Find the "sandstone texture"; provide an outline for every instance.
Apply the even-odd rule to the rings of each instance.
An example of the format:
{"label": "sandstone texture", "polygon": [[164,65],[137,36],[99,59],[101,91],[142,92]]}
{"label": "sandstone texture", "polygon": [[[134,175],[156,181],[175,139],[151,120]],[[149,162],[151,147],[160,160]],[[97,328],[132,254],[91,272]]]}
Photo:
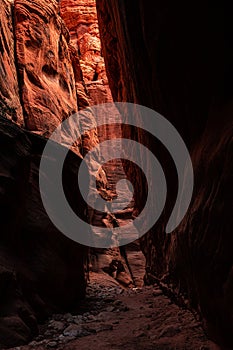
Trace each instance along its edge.
{"label": "sandstone texture", "polygon": [[[232,226],[232,165],[232,91],[230,83],[232,75],[232,52],[229,10],[226,3],[219,7],[203,5],[199,2],[191,4],[158,1],[151,3],[139,0],[133,4],[129,1],[120,2],[104,0],[97,0],[97,5],[103,53],[105,57],[107,73],[114,100],[135,102],[154,109],[173,123],[185,141],[191,153],[194,167],[195,183],[193,199],[187,215],[177,230],[170,235],[165,235],[165,228],[176,199],[177,189],[177,177],[172,159],[162,145],[140,130],[123,128],[123,135],[130,137],[144,144],[155,152],[165,171],[169,194],[164,212],[155,226],[142,240],[141,244],[147,260],[145,282],[152,283],[157,279],[164,280],[175,292],[187,295],[191,306],[203,316],[209,333],[222,344],[226,344],[231,348],[233,343],[232,336],[233,329],[232,316]],[[139,212],[145,202],[146,185],[137,169],[132,164],[124,166],[134,185],[138,195],[134,198]]]}
{"label": "sandstone texture", "polygon": [[77,111],[77,101],[74,76],[68,44],[69,38],[69,34],[62,20],[58,15],[58,4],[57,0],[34,2],[24,0],[15,2],[14,10],[15,16],[16,50],[19,74],[19,81],[22,94],[25,124],[28,130],[47,136],[52,132],[59,123]]}
{"label": "sandstone texture", "polygon": [[[16,346],[27,342],[39,332],[37,324],[54,312],[70,311],[84,297],[87,279],[87,272],[90,266],[126,287],[132,284],[132,279],[119,250],[109,251],[101,251],[98,259],[94,261],[97,252],[89,264],[87,260],[89,253],[87,247],[82,247],[66,238],[53,226],[43,208],[39,191],[38,178],[40,159],[47,139],[58,125],[71,115],[88,107],[88,112],[77,114],[77,123],[68,125],[67,133],[58,142],[65,145],[70,141],[69,132],[76,130],[77,140],[71,149],[77,154],[70,153],[67,159],[63,185],[73,210],[86,220],[100,226],[111,225],[111,218],[97,213],[87,208],[75,184],[79,165],[83,156],[111,133],[107,128],[97,129],[94,115],[90,107],[95,104],[113,101],[111,95],[106,76],[97,23],[95,3],[52,1],[14,1],[1,0],[0,67],[0,139],[2,148],[0,170],[1,204],[0,271],[1,302],[0,323],[0,346]],[[104,198],[111,198],[114,194],[114,186],[119,174],[124,174],[121,163],[112,164],[106,169],[100,169],[99,162],[92,158],[91,163],[94,174],[98,169],[97,186]],[[115,128],[111,134],[118,135],[121,129]],[[48,187],[54,186],[52,180],[48,178]],[[55,153],[52,162],[56,163]],[[23,129],[15,127],[15,123]],[[87,127],[91,129],[84,132]]]}
{"label": "sandstone texture", "polygon": [[[40,196],[38,178],[40,160],[46,141],[45,137],[49,137],[58,124],[79,109],[75,81],[82,81],[81,69],[69,43],[69,33],[58,13],[58,1],[45,2],[15,1],[1,1],[1,29],[0,40],[1,46],[0,65],[1,69],[0,80],[0,97],[1,115],[0,140],[1,144],[0,177],[1,234],[0,241],[0,271],[1,301],[0,324],[0,347],[26,344],[38,331],[37,323],[42,321],[55,310],[60,311],[71,310],[85,294],[88,266],[88,249],[73,242],[64,236],[53,226],[44,209]],[[76,183],[78,168],[81,161],[81,140],[77,139],[76,145],[72,148],[77,156],[71,153],[67,158],[64,175],[64,187],[72,207],[81,217],[85,217],[86,206],[79,192],[72,183]],[[53,181],[48,179],[48,186],[53,186]],[[66,137],[59,142],[66,144]],[[55,153],[52,162],[56,162]],[[15,123],[24,128],[17,128]]]}
{"label": "sandstone texture", "polygon": [[0,5],[1,10],[0,15],[0,30],[1,34],[0,39],[0,101],[1,115],[23,126],[24,122],[23,118],[22,107],[20,101],[17,72],[15,64],[14,31],[12,13],[13,10],[11,2],[6,0],[1,0]]}
{"label": "sandstone texture", "polygon": [[[86,107],[105,103],[113,101],[106,74],[104,59],[102,53],[96,7],[96,2],[92,0],[85,1],[81,0],[62,0],[60,3],[60,14],[64,21],[70,33],[70,44],[74,56],[79,63],[83,81],[81,84],[79,75],[76,83],[78,104],[81,96],[82,109]],[[116,182],[126,176],[120,159],[114,159],[106,164],[99,171],[100,163],[92,156],[91,163],[91,169],[93,169],[93,173],[98,171],[97,185],[100,195],[109,200],[116,197]],[[105,114],[104,119],[106,125],[96,128],[94,127],[90,130],[82,134],[82,154],[84,155],[91,149],[107,139],[121,137],[122,134],[120,125],[114,125],[115,121],[115,115],[120,115],[116,107],[111,115]],[[92,269],[102,271],[102,267],[107,268],[112,261],[116,259],[123,262],[118,248],[113,255],[111,251],[106,250],[94,254],[92,258]],[[99,226],[113,227],[113,220],[118,219],[89,209],[89,217],[92,224]],[[92,108],[80,114],[80,124],[83,129],[91,125],[95,126],[95,119],[98,119],[98,113],[92,113]],[[127,203],[127,189],[125,186],[121,191],[122,199]],[[108,147],[101,150],[103,156],[109,153]],[[96,178],[90,185],[95,189],[96,183]],[[92,200],[97,202],[98,192]],[[99,235],[98,226],[95,230],[95,234]],[[119,150],[122,144],[119,142]]]}
{"label": "sandstone texture", "polygon": [[82,1],[84,0],[61,0],[61,15],[70,33],[71,43],[78,53],[84,81],[87,89],[90,101],[90,104],[97,104],[112,101],[111,95],[106,74],[104,59],[102,55],[96,8],[96,4],[94,0]]}
{"label": "sandstone texture", "polygon": [[[223,348],[231,349],[233,345],[233,299],[232,184],[232,55],[232,34],[230,12],[226,5],[208,7],[199,1],[192,4],[164,2],[97,0],[97,13],[95,0],[62,0],[58,1],[0,0],[0,205],[0,347],[15,347],[30,342],[35,335],[39,337],[29,348],[96,348],[96,338],[101,348],[160,349],[214,349],[189,311],[183,309],[187,306],[197,311],[210,336]],[[156,154],[165,172],[169,194],[164,211],[156,224],[140,241],[146,260],[145,284],[158,283],[161,288],[135,289],[135,298],[122,297],[126,305],[121,305],[113,296],[124,294],[128,287],[142,286],[141,277],[143,266],[138,245],[119,249],[93,250],[91,256],[87,248],[75,243],[64,236],[54,227],[45,212],[40,197],[38,179],[40,159],[47,139],[58,125],[76,112],[81,112],[77,117],[77,139],[67,157],[63,174],[63,184],[67,198],[73,210],[84,219],[96,225],[112,228],[131,221],[143,208],[148,190],[145,179],[137,167],[120,159],[109,162],[101,170],[98,160],[91,158],[92,172],[100,171],[90,186],[97,187],[102,197],[110,201],[116,197],[116,181],[127,176],[134,186],[134,199],[127,208],[116,215],[104,215],[87,207],[76,185],[79,165],[87,152],[107,138],[127,137],[142,143]],[[114,115],[106,115],[106,126],[98,128],[92,106],[113,100],[139,103],[154,109],[166,117],[177,129],[189,148],[194,165],[195,185],[191,205],[181,225],[170,235],[165,235],[165,228],[175,202],[178,188],[175,166],[166,148],[142,130],[114,124]],[[86,307],[81,301],[85,294],[89,267],[92,269],[92,280],[107,281],[108,286],[96,288],[88,301],[92,311],[81,312],[75,311]],[[59,143],[66,145],[74,125],[69,125],[67,133]],[[56,153],[63,145],[54,144],[54,156],[51,160],[56,167]],[[38,324],[53,314],[49,322],[38,330]],[[53,180],[44,174],[49,187],[54,188]],[[162,295],[164,291],[172,297],[172,301]],[[121,188],[122,195],[128,192],[128,188]],[[174,295],[177,305],[173,305]]]}

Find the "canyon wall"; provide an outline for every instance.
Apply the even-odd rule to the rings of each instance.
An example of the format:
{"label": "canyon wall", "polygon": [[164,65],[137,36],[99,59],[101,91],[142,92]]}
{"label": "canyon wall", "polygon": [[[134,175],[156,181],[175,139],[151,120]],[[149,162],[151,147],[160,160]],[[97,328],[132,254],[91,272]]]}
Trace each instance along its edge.
{"label": "canyon wall", "polygon": [[96,4],[95,0],[90,0],[86,1],[80,0],[77,1],[73,0],[62,0],[61,3],[60,14],[64,21],[70,33],[70,42],[78,54],[83,77],[88,94],[89,104],[93,105],[112,101],[111,93],[108,85],[108,81],[106,75],[104,59],[102,55],[96,8]]}
{"label": "canyon wall", "polygon": [[[231,80],[233,72],[230,19],[229,10],[224,2],[219,8],[199,2],[192,3],[161,1],[148,2],[137,0],[133,4],[129,1],[97,0],[97,7],[103,51],[105,57],[107,73],[114,100],[119,101],[135,102],[151,108],[162,114],[176,127],[190,150],[194,167],[195,184],[193,198],[189,209],[182,223],[172,234],[166,235],[165,228],[176,199],[177,189],[177,175],[171,158],[163,146],[146,133],[140,130],[123,127],[123,134],[144,144],[154,152],[160,161],[165,172],[168,186],[168,196],[165,209],[154,228],[140,241],[147,260],[145,282],[150,283],[159,280],[165,283],[176,293],[188,298],[190,307],[195,308],[203,317],[208,331],[217,341],[232,345],[233,322],[232,273],[233,258],[232,229],[232,149],[232,89]],[[145,200],[146,185],[137,169],[131,164],[124,167],[139,194],[134,198],[139,212]]]}
{"label": "canyon wall", "polygon": [[[194,194],[189,210],[180,226],[170,235],[165,235],[165,228],[176,199],[177,189],[177,176],[175,166],[170,156],[163,146],[142,130],[123,127],[123,134],[146,145],[158,156],[166,175],[169,194],[164,211],[156,225],[140,242],[147,261],[145,283],[152,283],[158,280],[166,284],[178,295],[182,295],[189,299],[189,306],[199,311],[210,334],[219,342],[232,344],[233,322],[232,225],[232,90],[232,33],[230,12],[225,3],[218,8],[213,5],[208,8],[201,2],[190,4],[159,1],[148,3],[138,0],[132,5],[129,1],[97,0],[100,35],[98,29],[95,1],[73,0],[56,1],[0,0],[0,141],[1,145],[0,194],[1,220],[0,253],[0,287],[1,292],[0,331],[0,346],[20,345],[30,340],[37,332],[37,323],[53,312],[71,310],[84,295],[87,276],[87,249],[69,240],[60,234],[47,217],[40,199],[38,183],[38,171],[40,159],[46,140],[60,123],[75,112],[92,105],[112,101],[111,91],[115,101],[135,102],[152,108],[164,115],[178,130],[189,148],[193,161],[195,176]],[[83,217],[86,209],[78,189],[73,184],[83,155],[107,136],[111,138],[122,135],[118,126],[98,129],[95,124],[95,118],[90,109],[90,114],[80,115],[79,126],[94,125],[93,129],[83,135],[77,142],[68,157],[64,174],[64,186],[73,208]],[[116,180],[125,176],[121,164],[112,162],[105,169],[108,176],[101,170],[97,179],[103,196],[114,196]],[[124,168],[135,187],[135,214],[141,210],[145,202],[146,184],[137,167],[124,162]],[[103,217],[93,219],[102,223]],[[114,257],[121,258],[118,251]],[[96,162],[95,171],[100,166]],[[105,69],[103,55],[106,61]]]}
{"label": "canyon wall", "polygon": [[[84,107],[113,102],[112,95],[109,87],[101,45],[98,23],[96,5],[96,0],[90,0],[86,1],[80,0],[62,0],[60,3],[60,14],[69,31],[70,37],[70,44],[78,57],[83,80],[82,84],[76,84],[78,102],[82,93],[81,88],[85,91],[86,104]],[[97,180],[97,187],[101,196],[105,199],[110,200],[116,197],[116,182],[126,176],[120,159],[114,159],[104,164],[103,169],[99,169]],[[96,144],[107,139],[120,138],[122,134],[120,125],[114,124],[116,116],[120,117],[117,108],[112,108],[112,112],[103,116],[106,124],[90,131],[82,136],[82,145],[84,154],[94,146],[93,140],[97,140]],[[118,248],[112,249],[94,249],[91,251],[92,269],[100,273],[107,269],[114,259],[124,265],[126,273],[119,272],[118,276],[125,285],[132,284],[132,280],[124,260],[122,257]],[[90,207],[89,212],[89,216],[91,223],[97,226],[94,230],[95,234],[99,236],[98,226],[103,227],[113,227],[114,221],[120,223],[120,218],[116,216],[94,211]],[[121,186],[121,197],[118,204],[122,206],[122,201],[128,204],[127,197],[129,192],[127,186]],[[129,219],[131,211],[130,210],[121,211],[121,216],[122,222]],[[108,147],[103,148],[102,146],[100,159],[109,153]],[[91,169],[98,170],[99,166],[95,159],[92,159]],[[86,120],[80,119],[80,126],[91,125],[90,120]],[[97,191],[94,201],[99,200]],[[92,119],[98,118],[98,115],[94,115]],[[117,146],[121,149],[120,141]],[[93,188],[96,185],[96,181],[94,181]]]}
{"label": "canyon wall", "polygon": [[[64,236],[60,232],[51,222],[42,204],[39,187],[39,168],[41,156],[46,142],[45,139],[31,133],[26,132],[4,118],[0,118],[0,138],[1,150],[0,161],[1,165],[0,184],[0,204],[1,220],[0,229],[1,233],[0,240],[0,288],[1,292],[0,309],[0,347],[18,346],[30,341],[32,337],[37,335],[38,329],[37,324],[53,313],[70,311],[77,307],[77,303],[85,296],[85,292],[87,276],[87,248],[75,243]],[[65,165],[63,179],[65,191],[70,204],[80,217],[84,218],[85,205],[82,201],[80,191],[73,185],[76,179],[81,158],[72,153],[68,157]],[[59,146],[54,145],[52,161],[55,167],[57,163],[56,154]],[[53,180],[44,173],[41,175],[47,180],[47,186],[54,188]]]}
{"label": "canyon wall", "polygon": [[[106,75],[104,61],[102,56],[95,1],[58,1],[0,0],[1,9],[0,20],[0,141],[2,149],[0,158],[0,199],[1,215],[0,258],[0,285],[1,289],[0,316],[0,346],[16,346],[29,341],[38,332],[37,323],[42,321],[52,313],[69,311],[74,309],[85,294],[89,264],[89,250],[65,237],[53,226],[44,209],[41,201],[39,189],[39,164],[46,140],[60,123],[76,112],[99,103],[111,102],[112,98]],[[66,160],[63,175],[63,183],[67,197],[73,209],[82,218],[100,226],[111,225],[111,217],[94,212],[85,205],[76,184],[78,168],[84,155],[108,136],[122,135],[119,127],[97,128],[92,109],[87,112],[77,115],[77,138]],[[125,175],[121,163],[110,163],[103,169],[99,169],[99,162],[92,158],[91,165],[93,172],[99,171],[95,183],[103,197],[108,199],[114,196],[116,178]],[[94,267],[99,271],[110,266],[112,260],[121,261],[125,270],[117,275],[125,285],[132,283],[125,264],[118,249],[98,251],[98,262]],[[69,128],[60,143],[66,145],[69,140]],[[51,161],[56,164],[56,148]],[[83,129],[92,125],[92,129],[83,133]],[[48,186],[53,188],[53,181],[48,179]],[[107,120],[108,124],[115,121]]]}
{"label": "canyon wall", "polygon": [[22,107],[20,101],[17,71],[15,65],[15,52],[14,37],[14,33],[11,2],[6,0],[1,0],[0,5],[1,10],[0,17],[0,61],[0,103],[1,115],[3,115],[7,118],[23,126],[24,122],[23,118]]}
{"label": "canyon wall", "polygon": [[24,112],[25,125],[28,130],[36,132],[43,135],[49,135],[61,121],[77,111],[77,101],[74,77],[68,43],[69,39],[69,34],[63,22],[58,14],[58,3],[56,0],[35,2],[17,0],[14,5],[15,21],[16,49],[18,73]]}
{"label": "canyon wall", "polygon": [[[17,346],[27,342],[38,333],[37,323],[42,321],[52,313],[71,311],[85,295],[88,266],[88,249],[66,238],[52,224],[45,211],[41,200],[39,188],[39,168],[41,156],[46,143],[46,139],[61,122],[82,107],[82,101],[86,99],[86,94],[80,95],[78,102],[76,85],[82,84],[83,80],[78,58],[75,51],[69,43],[69,32],[59,14],[58,2],[54,0],[48,2],[12,1],[1,0],[0,43],[0,142],[1,146],[0,165],[0,210],[1,216],[0,233],[0,288],[1,292],[0,311],[0,346]],[[66,195],[73,210],[85,219],[86,206],[78,189],[75,185],[79,166],[81,162],[82,140],[78,139],[73,148],[76,154],[70,152],[66,160],[63,175],[63,182]],[[43,174],[49,187],[53,187],[53,181]],[[56,165],[56,145],[51,161]],[[97,136],[91,139],[93,144],[97,144],[98,140]]]}

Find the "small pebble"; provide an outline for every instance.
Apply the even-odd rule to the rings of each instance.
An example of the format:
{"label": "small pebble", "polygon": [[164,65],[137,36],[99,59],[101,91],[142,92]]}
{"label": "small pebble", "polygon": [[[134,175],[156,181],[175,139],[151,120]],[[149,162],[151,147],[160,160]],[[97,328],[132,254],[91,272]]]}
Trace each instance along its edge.
{"label": "small pebble", "polygon": [[57,346],[57,342],[56,341],[52,341],[48,343],[47,346],[47,347],[52,348],[58,347]]}

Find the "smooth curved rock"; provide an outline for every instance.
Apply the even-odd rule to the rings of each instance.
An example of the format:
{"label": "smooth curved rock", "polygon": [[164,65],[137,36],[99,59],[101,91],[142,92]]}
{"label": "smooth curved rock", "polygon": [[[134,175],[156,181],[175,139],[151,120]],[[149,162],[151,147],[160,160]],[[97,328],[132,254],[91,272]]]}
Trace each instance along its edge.
{"label": "smooth curved rock", "polygon": [[[167,178],[169,195],[163,215],[150,233],[142,239],[142,246],[147,262],[145,281],[150,284],[157,279],[161,279],[170,285],[173,291],[184,293],[189,298],[190,306],[198,310],[207,321],[206,325],[211,335],[221,343],[226,343],[231,348],[233,343],[232,298],[233,287],[232,280],[233,253],[232,248],[232,133],[232,78],[233,74],[231,37],[232,31],[228,5],[225,3],[218,7],[197,2],[191,4],[157,1],[152,4],[142,0],[131,1],[97,0],[97,6],[103,50],[109,82],[114,100],[134,102],[153,108],[172,122],[182,136],[191,152],[194,165],[195,179],[194,195],[189,211],[179,228],[170,236],[165,235],[165,228],[176,198],[177,186],[176,172],[172,160],[162,146],[142,131],[123,127],[123,135],[134,139],[144,144],[155,152],[163,167]],[[131,163],[125,167],[127,174],[134,184],[137,195],[134,199],[139,212],[145,199],[146,187],[141,175]]]}
{"label": "smooth curved rock", "polygon": [[[41,321],[52,313],[72,310],[85,295],[88,249],[71,241],[60,233],[52,224],[43,207],[38,186],[38,170],[40,159],[46,140],[34,134],[27,133],[6,120],[0,117],[0,143],[1,147],[0,164],[0,211],[1,215],[0,228],[0,288],[1,292],[0,309],[0,345],[11,346],[19,345],[30,340],[37,331],[37,321]],[[85,217],[84,213],[86,206],[83,202],[79,191],[74,185],[81,160],[76,154],[70,153],[65,164],[64,173],[64,187],[68,198],[74,210],[78,212],[81,217]],[[53,186],[52,179],[48,179],[49,186]],[[50,161],[56,162],[56,158]],[[63,147],[58,145],[53,147]]]}

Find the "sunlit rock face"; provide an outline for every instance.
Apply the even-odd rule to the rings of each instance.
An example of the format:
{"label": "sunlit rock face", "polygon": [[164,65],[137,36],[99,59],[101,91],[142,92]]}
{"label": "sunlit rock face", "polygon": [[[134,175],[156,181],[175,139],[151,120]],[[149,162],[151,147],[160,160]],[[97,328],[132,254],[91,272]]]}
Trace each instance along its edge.
{"label": "sunlit rock face", "polygon": [[[166,117],[176,127],[190,150],[194,167],[195,183],[193,199],[187,215],[177,230],[170,235],[165,235],[165,227],[176,199],[177,179],[174,164],[164,148],[140,130],[123,129],[123,134],[141,142],[155,151],[164,169],[168,185],[168,198],[164,212],[153,230],[142,239],[142,245],[147,261],[145,281],[149,284],[158,278],[169,284],[173,291],[184,293],[188,297],[191,307],[197,308],[204,318],[210,334],[220,342],[232,344],[233,323],[232,319],[233,307],[233,296],[232,271],[233,261],[232,226],[232,186],[232,112],[232,78],[233,74],[232,59],[232,30],[229,10],[225,3],[217,8],[204,6],[199,2],[187,5],[182,3],[155,1],[151,7],[146,1],[140,0],[134,1],[133,6],[131,1],[97,0],[97,7],[102,43],[110,86],[115,100],[122,101],[135,102],[154,109]],[[132,164],[125,169],[140,194],[135,199],[137,208],[141,209],[145,192],[145,185],[136,168]]]}
{"label": "sunlit rock face", "polygon": [[70,33],[71,43],[78,53],[83,77],[89,96],[89,103],[94,104],[103,103],[112,101],[111,94],[108,85],[108,81],[106,75],[105,65],[101,50],[101,45],[98,24],[95,1],[91,0],[86,1],[80,0],[77,1],[73,0],[62,0],[60,13]]}
{"label": "sunlit rock face", "polygon": [[[81,0],[62,0],[60,4],[60,14],[69,30],[70,36],[70,43],[73,47],[73,51],[79,60],[84,84],[76,83],[78,100],[80,95],[83,96],[80,87],[85,89],[85,98],[88,106],[96,105],[108,102],[112,102],[112,97],[108,83],[106,72],[104,59],[102,55],[101,42],[100,38],[96,8],[96,2],[92,0],[85,1]],[[118,126],[111,127],[111,124],[114,124],[114,112],[112,116],[106,115],[106,126],[99,128],[97,134],[95,129],[93,129],[83,135],[83,144],[84,154],[95,145],[94,142],[98,143],[108,138],[121,137],[121,128]],[[104,169],[107,174],[109,181],[108,185],[104,179],[104,171],[100,175],[101,186],[105,189],[110,184],[111,189],[114,191],[117,178],[121,178],[124,173],[120,160],[107,163]],[[86,113],[82,118],[81,124],[87,126],[93,124],[93,119],[97,117],[90,114]],[[115,113],[119,114],[116,108]],[[108,193],[108,196],[112,194]]]}
{"label": "sunlit rock face", "polygon": [[[60,14],[70,33],[70,46],[72,45],[72,51],[79,61],[83,82],[84,83],[76,82],[78,104],[83,103],[80,109],[90,106],[101,104],[113,101],[106,74],[106,70],[101,45],[101,40],[99,32],[96,6],[96,2],[92,0],[85,1],[81,0],[62,0],[60,3]],[[95,173],[98,169],[97,186],[100,194],[106,199],[116,198],[116,182],[126,176],[120,159],[114,159],[106,164],[100,169],[100,163],[93,158],[91,161],[91,168]],[[119,125],[114,125],[115,119],[119,113],[116,108],[112,108],[112,113],[103,115],[106,124],[101,127],[85,132],[82,137],[82,148],[85,155],[94,146],[108,139],[119,138],[123,135]],[[98,256],[98,264],[92,264],[94,270],[102,271],[102,260],[105,265],[107,260],[111,263],[113,259],[113,255],[125,265],[125,260],[122,258],[118,247],[111,250],[99,250],[97,254],[101,252]],[[89,212],[89,217],[92,224],[103,227],[113,227],[113,221],[111,216],[98,212],[94,212],[90,207]],[[90,113],[81,114],[81,126],[95,125],[94,121],[99,115],[93,115],[90,108]],[[123,186],[120,191],[123,202],[128,203],[127,198],[128,188]],[[108,147],[102,147],[102,151],[100,160],[109,153]],[[94,190],[94,202],[98,200],[98,193]],[[99,234],[98,227],[94,229],[96,235]],[[131,277],[128,274],[127,279],[132,283]],[[96,181],[93,182],[92,187],[96,187]],[[119,148],[121,148],[121,143],[119,142]]]}
{"label": "sunlit rock face", "polygon": [[20,125],[23,125],[23,118],[22,107],[20,103],[20,98],[19,93],[17,71],[15,65],[14,31],[12,16],[12,6],[11,1],[1,0],[0,5],[1,10],[0,13],[0,28],[1,32],[0,41],[0,104],[1,114],[4,116]]}
{"label": "sunlit rock face", "polygon": [[72,67],[68,44],[69,40],[69,34],[63,22],[58,14],[58,4],[57,0],[36,2],[16,0],[14,9],[15,19],[16,50],[20,89],[21,89],[25,123],[27,129],[34,132],[44,135],[49,135],[59,123],[73,113],[77,111],[77,99],[76,95],[74,73]]}

